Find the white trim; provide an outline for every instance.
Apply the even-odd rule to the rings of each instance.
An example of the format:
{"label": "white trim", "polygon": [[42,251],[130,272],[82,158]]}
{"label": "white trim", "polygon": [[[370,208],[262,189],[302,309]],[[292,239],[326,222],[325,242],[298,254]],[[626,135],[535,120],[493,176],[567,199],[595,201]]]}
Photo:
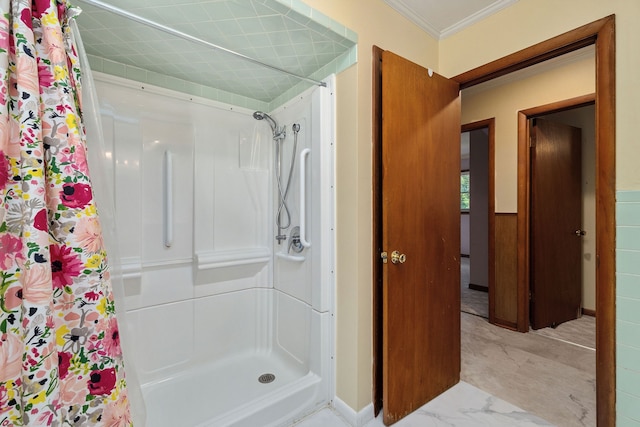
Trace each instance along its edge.
{"label": "white trim", "polygon": [[[188,93],[155,85],[150,83],[142,82],[123,77],[92,70],[93,80],[121,86],[126,88],[148,92],[158,95],[195,103],[219,109],[238,112],[244,114],[250,115],[256,110],[212,99],[197,95],[193,95]],[[126,121],[126,117],[119,117],[116,112],[105,110],[102,105],[99,113],[118,117],[118,119]]]}
{"label": "white trim", "polygon": [[452,35],[496,13],[501,10],[510,6],[517,2],[519,0],[498,0],[490,5],[474,13],[454,24],[442,30],[440,33],[439,39],[443,39]]}
{"label": "white trim", "polygon": [[516,3],[519,0],[497,0],[488,6],[441,30],[437,29],[437,22],[430,21],[424,16],[418,13],[411,7],[407,5],[405,0],[384,0],[388,5],[397,11],[406,18],[413,22],[426,32],[438,40],[441,40],[454,34],[478,22],[499,11]]}
{"label": "white trim", "polygon": [[440,40],[441,36],[441,32],[438,30],[429,22],[421,16],[412,8],[405,4],[403,0],[384,0],[388,5],[397,11],[406,18],[415,23],[419,27],[435,38]]}
{"label": "white trim", "polygon": [[341,415],[352,427],[363,427],[369,422],[374,419],[374,412],[373,403],[370,403],[361,410],[358,413],[338,397],[336,395],[331,403],[335,411]]}

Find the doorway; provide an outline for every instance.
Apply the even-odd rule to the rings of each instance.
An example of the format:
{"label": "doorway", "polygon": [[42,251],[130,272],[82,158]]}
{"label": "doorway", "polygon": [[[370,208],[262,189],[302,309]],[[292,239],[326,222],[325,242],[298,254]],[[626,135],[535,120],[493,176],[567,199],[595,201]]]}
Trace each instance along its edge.
{"label": "doorway", "polygon": [[460,262],[461,266],[461,311],[486,318],[492,323],[496,323],[495,310],[495,272],[494,268],[495,228],[494,218],[495,210],[494,180],[495,176],[495,119],[491,118],[462,125],[461,130],[461,252]]}
{"label": "doorway", "polygon": [[[453,78],[463,89],[550,59],[592,44],[596,45],[596,111],[597,203],[596,210],[597,216],[596,233],[598,266],[596,277],[598,323],[597,328],[597,416],[599,425],[615,425],[615,217],[613,207],[615,203],[615,16],[610,16],[467,72]],[[382,66],[380,62],[382,49],[374,47],[374,109],[373,132],[374,139],[373,154],[373,179],[374,195],[373,199],[374,267],[374,406],[376,415],[383,407],[382,369],[384,349],[382,330],[382,269],[380,260],[382,231],[381,202],[381,127],[380,112]],[[525,268],[528,240],[523,228],[524,215],[518,215],[517,222],[517,250],[516,259],[518,268],[515,272],[517,279],[518,304],[517,319],[518,328],[525,323],[528,310],[521,305],[522,295],[525,290],[529,271]],[[518,212],[525,212],[526,204],[518,197]],[[518,185],[518,195],[526,190]],[[518,183],[522,182],[518,169]],[[457,209],[452,215],[460,215]]]}
{"label": "doorway", "polygon": [[[527,209],[519,215],[529,218],[523,233],[530,243],[524,268],[529,270],[525,285],[528,291],[521,294],[520,305],[530,310],[523,320],[527,323],[519,326],[525,330],[556,326],[563,322],[581,317],[583,313],[596,316],[595,218],[596,214],[595,190],[595,93],[580,97],[520,111],[519,120],[519,168],[526,168],[518,177],[528,180],[518,185],[528,190],[519,196]],[[578,141],[570,141],[571,136],[577,134]],[[545,177],[550,178],[545,189]]]}

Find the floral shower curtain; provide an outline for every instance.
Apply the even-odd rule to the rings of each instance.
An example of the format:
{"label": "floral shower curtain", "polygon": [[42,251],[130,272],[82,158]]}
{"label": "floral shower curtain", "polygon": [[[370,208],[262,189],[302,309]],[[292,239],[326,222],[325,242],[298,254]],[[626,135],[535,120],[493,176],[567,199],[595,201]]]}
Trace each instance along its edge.
{"label": "floral shower curtain", "polygon": [[0,196],[0,409],[0,426],[132,426],[109,271],[86,160],[85,133],[81,118],[80,75],[77,52],[69,24],[76,11],[64,0],[0,0]]}

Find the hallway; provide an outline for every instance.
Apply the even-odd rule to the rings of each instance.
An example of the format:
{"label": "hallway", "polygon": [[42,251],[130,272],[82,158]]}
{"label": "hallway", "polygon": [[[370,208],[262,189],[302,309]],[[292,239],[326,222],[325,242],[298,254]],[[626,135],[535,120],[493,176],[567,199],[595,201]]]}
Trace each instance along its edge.
{"label": "hallway", "polygon": [[547,328],[523,334],[489,324],[487,320],[487,293],[468,289],[469,273],[469,258],[461,258],[461,288],[462,300],[461,327],[462,359],[461,380],[497,397],[505,400],[556,425],[566,427],[596,425],[595,360],[595,318],[587,316],[560,325],[555,329]]}

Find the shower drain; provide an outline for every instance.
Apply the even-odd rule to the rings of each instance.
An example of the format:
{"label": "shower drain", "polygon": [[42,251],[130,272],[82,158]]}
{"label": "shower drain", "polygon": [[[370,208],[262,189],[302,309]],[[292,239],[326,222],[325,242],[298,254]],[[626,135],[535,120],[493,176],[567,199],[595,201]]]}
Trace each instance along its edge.
{"label": "shower drain", "polygon": [[275,379],[276,378],[274,374],[270,373],[266,373],[259,376],[258,380],[260,383],[267,384],[273,382]]}

